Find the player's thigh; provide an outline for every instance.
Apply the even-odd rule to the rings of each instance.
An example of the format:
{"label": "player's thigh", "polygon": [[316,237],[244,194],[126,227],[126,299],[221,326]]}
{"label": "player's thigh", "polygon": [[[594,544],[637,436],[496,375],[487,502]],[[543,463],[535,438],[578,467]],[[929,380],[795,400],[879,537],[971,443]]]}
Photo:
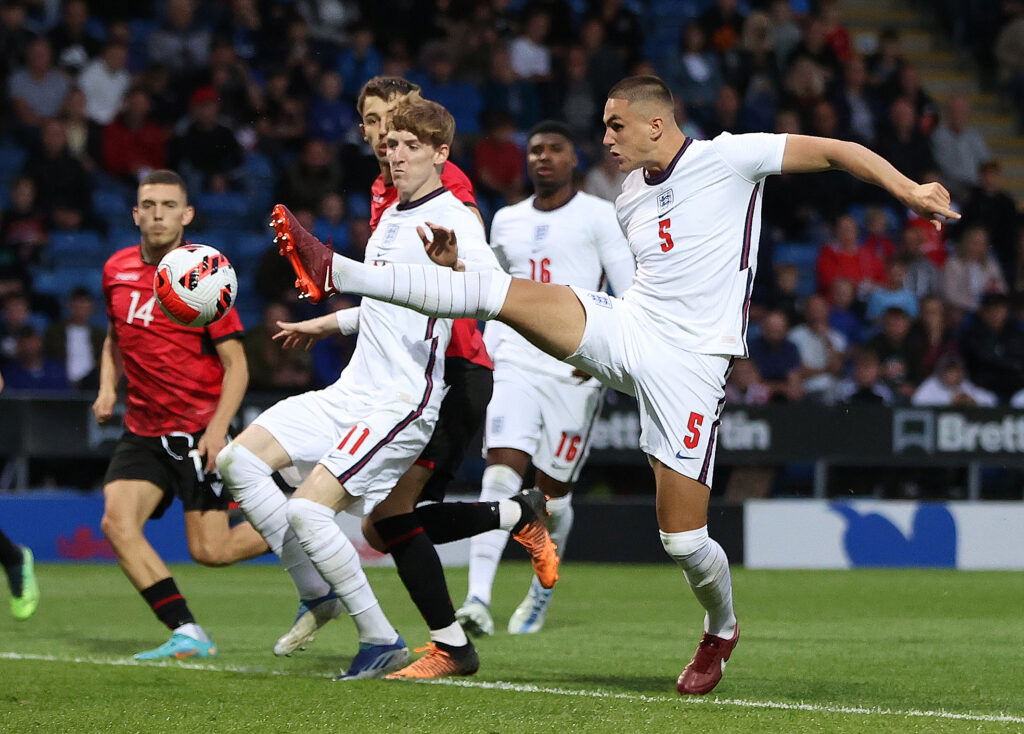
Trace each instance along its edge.
{"label": "player's thigh", "polygon": [[629,395],[636,395],[632,372],[633,364],[644,353],[637,347],[636,336],[649,328],[644,316],[631,303],[604,293],[573,287],[572,291],[586,312],[586,325],[577,351],[564,358],[565,362],[589,374],[606,386]]}
{"label": "player's thigh", "polygon": [[259,415],[237,440],[276,470],[293,464],[302,476],[306,476],[325,453],[329,451],[352,426],[344,417],[352,411],[345,396],[329,388],[286,398]]}
{"label": "player's thigh", "polygon": [[484,426],[484,449],[487,456],[496,449],[513,449],[530,456],[536,451],[542,423],[541,401],[544,397],[538,390],[537,381],[544,378],[519,367],[505,364],[498,364],[495,370],[493,391]]}
{"label": "player's thigh", "polygon": [[497,319],[512,327],[540,349],[560,360],[578,350],[586,324],[586,314],[579,300],[568,286],[540,283],[514,277],[505,302]]}
{"label": "player's thigh", "polygon": [[141,529],[166,498],[165,491],[151,481],[131,479],[116,479],[106,484],[103,489],[104,499],[104,514],[102,522],[104,530],[116,530]]}
{"label": "player's thigh", "polygon": [[402,476],[389,494],[374,507],[368,518],[374,521],[397,515],[413,512],[424,488],[433,475],[433,469],[419,464],[413,464]]}
{"label": "player's thigh", "polygon": [[535,468],[557,481],[569,484],[576,481],[589,455],[593,428],[603,400],[604,389],[595,384],[578,385],[547,377],[539,388],[544,398],[541,402],[542,422],[537,449],[532,457]]}
{"label": "player's thigh", "polygon": [[500,465],[507,466],[517,473],[520,477],[524,477],[531,464],[531,454],[518,449],[506,448],[487,449],[485,458],[487,466],[495,466]]}
{"label": "player's thigh", "polygon": [[677,350],[650,361],[639,368],[636,380],[641,423],[640,448],[678,473],[710,486],[713,474],[713,460],[716,452],[719,421],[725,398],[725,382],[731,362],[730,357],[698,354]]}

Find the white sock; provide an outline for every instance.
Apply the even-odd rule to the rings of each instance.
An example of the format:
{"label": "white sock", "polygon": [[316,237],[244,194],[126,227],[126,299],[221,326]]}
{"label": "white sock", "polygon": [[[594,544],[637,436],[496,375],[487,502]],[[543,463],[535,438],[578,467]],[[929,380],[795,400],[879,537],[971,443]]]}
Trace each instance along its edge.
{"label": "white sock", "polygon": [[729,639],[735,632],[736,620],[733,609],[731,579],[727,557],[720,545],[709,537],[707,526],[698,529],[674,533],[660,532],[662,543],[667,553],[679,564],[696,598],[706,611],[705,630],[713,635]]}
{"label": "white sock", "polygon": [[452,624],[442,629],[430,631],[430,637],[432,641],[438,642],[457,647],[461,647],[467,645],[469,641],[463,629],[458,622],[453,622]]}
{"label": "white sock", "polygon": [[181,625],[172,631],[176,634],[183,634],[195,639],[205,642],[213,642],[209,636],[201,626],[194,622]]}
{"label": "white sock", "polygon": [[330,588],[301,547],[287,520],[285,509],[287,499],[271,478],[272,468],[247,448],[232,441],[218,454],[217,465],[225,484],[249,521],[267,542],[293,580],[300,599],[310,600],[319,598],[329,593]]}
{"label": "white sock", "polygon": [[567,540],[573,524],[574,514],[572,503],[572,491],[562,497],[549,499],[546,504],[550,516],[548,520],[549,531],[561,559],[564,560]]}
{"label": "white sock", "polygon": [[[508,530],[493,530],[471,537],[469,572],[469,588],[466,597],[476,597],[485,604],[490,604],[494,577],[509,535]],[[506,465],[494,464],[484,470],[480,501],[499,501],[499,514],[505,501],[522,489],[522,477]]]}
{"label": "white sock", "polygon": [[287,501],[286,508],[287,520],[303,549],[340,599],[357,626],[360,641],[375,644],[390,644],[397,640],[398,634],[383,613],[360,564],[356,549],[336,524],[334,510],[305,498],[292,498]]}
{"label": "white sock", "polygon": [[522,519],[523,507],[521,504],[510,499],[503,499],[498,501],[499,521],[499,528],[503,531],[507,533]]}
{"label": "white sock", "polygon": [[340,292],[366,296],[382,301],[410,308],[426,315],[447,318],[474,318],[488,320],[496,317],[504,304],[512,277],[499,270],[460,272],[434,265],[422,265],[391,263],[384,266],[372,266],[335,254],[333,258],[333,284]]}

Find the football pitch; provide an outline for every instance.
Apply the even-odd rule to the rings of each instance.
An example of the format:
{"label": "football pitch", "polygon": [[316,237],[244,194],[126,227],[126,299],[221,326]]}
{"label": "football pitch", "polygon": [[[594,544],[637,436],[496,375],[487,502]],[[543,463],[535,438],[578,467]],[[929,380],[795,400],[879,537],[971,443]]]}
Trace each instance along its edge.
{"label": "football pitch", "polygon": [[[477,642],[483,666],[475,677],[431,683],[368,681],[336,684],[327,677],[347,665],[356,645],[353,625],[344,618],[325,627],[312,647],[291,658],[274,658],[269,648],[290,623],[295,607],[288,578],[276,567],[258,565],[216,570],[182,565],[173,571],[193,611],[220,647],[220,657],[204,661],[134,664],[130,654],[161,644],[167,635],[115,566],[41,565],[38,573],[43,595],[38,613],[26,623],[0,617],[0,731],[7,732],[446,732],[853,732],[1024,731],[1024,574],[927,571],[778,572],[734,570],[735,594],[743,635],[721,685],[708,697],[683,699],[674,692],[674,681],[699,639],[699,609],[675,567],[571,564],[566,564],[544,632],[515,638],[502,629],[527,587],[529,570],[525,564],[507,564],[499,572],[493,609],[499,633]],[[387,612],[411,646],[424,643],[427,632],[392,569],[367,571]],[[453,598],[460,601],[466,588],[464,569],[450,570]]]}

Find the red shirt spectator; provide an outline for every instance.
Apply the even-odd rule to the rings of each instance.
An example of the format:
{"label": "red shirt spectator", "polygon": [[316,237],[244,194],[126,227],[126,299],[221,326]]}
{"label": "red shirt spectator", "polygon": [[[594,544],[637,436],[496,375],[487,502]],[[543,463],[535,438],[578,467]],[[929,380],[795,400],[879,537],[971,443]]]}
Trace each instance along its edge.
{"label": "red shirt spectator", "polygon": [[841,277],[851,281],[862,294],[885,281],[885,272],[882,260],[869,249],[858,244],[857,226],[853,218],[845,215],[838,218],[835,227],[835,243],[826,245],[822,249],[817,262],[817,269],[819,289],[823,293],[828,293],[834,280]]}
{"label": "red shirt spectator", "polygon": [[107,172],[116,176],[136,179],[141,171],[160,169],[166,167],[167,153],[166,149],[168,136],[162,128],[149,120],[150,102],[148,95],[141,88],[130,92],[126,99],[124,111],[103,130],[103,165]]}

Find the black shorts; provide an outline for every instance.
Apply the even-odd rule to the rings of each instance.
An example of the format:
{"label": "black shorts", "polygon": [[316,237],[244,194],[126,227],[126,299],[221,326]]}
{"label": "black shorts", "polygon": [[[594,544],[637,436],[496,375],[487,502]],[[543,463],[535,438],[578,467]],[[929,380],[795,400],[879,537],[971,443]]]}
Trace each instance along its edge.
{"label": "black shorts", "polygon": [[420,501],[442,501],[447,487],[461,465],[468,447],[482,426],[493,389],[493,371],[459,357],[448,357],[445,363],[445,381],[449,387],[441,405],[437,422],[432,436],[416,463],[433,469],[434,473],[422,491]]}
{"label": "black shorts", "polygon": [[[186,511],[226,510],[231,500],[230,493],[224,490],[218,474],[204,472],[203,461],[195,450],[202,434],[177,433],[165,436],[147,437],[125,431],[115,448],[104,479],[104,485],[117,480],[141,480],[151,482],[163,491],[164,497],[151,515],[152,520],[161,517],[176,497],[180,498]],[[221,490],[219,497],[215,489]]]}

